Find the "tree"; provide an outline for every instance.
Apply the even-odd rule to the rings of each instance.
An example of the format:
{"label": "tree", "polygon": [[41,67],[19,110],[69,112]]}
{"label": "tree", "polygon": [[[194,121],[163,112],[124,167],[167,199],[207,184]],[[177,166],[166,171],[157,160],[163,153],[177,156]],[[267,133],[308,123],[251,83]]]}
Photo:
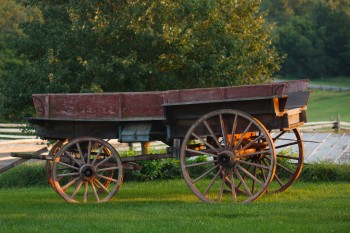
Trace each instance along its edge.
{"label": "tree", "polygon": [[[41,9],[43,20],[35,20],[22,26],[26,36],[17,42],[17,54],[23,54],[28,62],[25,69],[15,73],[11,82],[13,86],[26,84],[27,88],[21,89],[21,93],[27,100],[23,100],[22,105],[30,105],[30,94],[34,92],[86,92],[109,91],[140,91],[235,85],[266,82],[279,67],[280,61],[276,52],[271,45],[270,28],[265,22],[263,13],[259,13],[259,0],[242,1],[220,0],[215,1],[197,0],[94,0],[60,1],[38,0],[23,0],[19,1]],[[15,102],[15,96],[9,99]]]}
{"label": "tree", "polygon": [[[17,69],[22,69],[25,63],[21,58],[17,57],[13,48],[12,47],[12,43],[15,39],[23,36],[22,30],[19,28],[19,24],[31,20],[37,13],[36,9],[34,8],[27,9],[22,6],[18,5],[14,0],[0,0],[0,120],[4,114],[5,102],[8,102],[8,100],[5,94],[6,94],[8,86],[7,84],[13,71]],[[10,91],[17,90],[15,89]]]}
{"label": "tree", "polygon": [[269,10],[270,14],[268,18],[270,22],[275,22],[276,26],[273,34],[279,39],[274,41],[275,46],[281,54],[286,54],[286,59],[279,73],[280,75],[314,79],[320,78],[324,76],[350,76],[350,26],[350,0],[299,0],[295,1],[287,0],[266,0],[262,6],[264,10]]}

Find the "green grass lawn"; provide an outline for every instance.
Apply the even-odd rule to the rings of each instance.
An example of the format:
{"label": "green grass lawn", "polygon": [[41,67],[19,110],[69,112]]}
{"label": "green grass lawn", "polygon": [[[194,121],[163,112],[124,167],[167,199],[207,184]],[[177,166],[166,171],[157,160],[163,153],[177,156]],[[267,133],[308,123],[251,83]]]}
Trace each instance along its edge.
{"label": "green grass lawn", "polygon": [[235,205],[231,203],[211,204],[201,203],[188,189],[183,180],[170,180],[139,183],[125,182],[115,199],[107,203],[97,204],[69,204],[65,202],[50,188],[28,188],[0,189],[0,232],[163,232],[289,232],[348,232],[350,228],[350,183],[342,182],[333,183],[327,182],[312,183],[300,182],[295,183],[289,190],[278,194],[266,194],[256,202],[243,205]]}
{"label": "green grass lawn", "polygon": [[340,121],[350,122],[350,92],[334,92],[318,90],[315,90],[315,92],[311,93],[310,100],[309,99],[307,114],[309,122],[320,121],[329,121],[332,117],[334,121],[337,119],[337,115],[340,114]]}

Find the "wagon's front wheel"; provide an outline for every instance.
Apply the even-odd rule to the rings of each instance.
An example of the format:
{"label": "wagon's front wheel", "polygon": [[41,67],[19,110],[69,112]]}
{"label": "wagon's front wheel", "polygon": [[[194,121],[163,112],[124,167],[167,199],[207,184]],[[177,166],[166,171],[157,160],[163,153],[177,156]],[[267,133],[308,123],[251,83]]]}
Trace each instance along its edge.
{"label": "wagon's front wheel", "polygon": [[107,142],[101,139],[90,137],[80,137],[72,140],[62,147],[56,155],[52,165],[52,176],[55,188],[60,195],[68,202],[106,202],[116,194],[123,181],[123,169],[120,157],[114,147]]}
{"label": "wagon's front wheel", "polygon": [[[51,187],[56,191],[56,190],[53,179],[52,174],[52,164],[53,164],[52,160],[47,160],[46,163],[46,168],[45,166],[46,172],[46,176]],[[58,152],[63,146],[66,142],[67,144],[67,140],[58,140],[52,147],[50,151],[48,156],[52,158],[54,158]]]}
{"label": "wagon's front wheel", "polygon": [[267,189],[274,176],[276,165],[276,156],[273,142],[267,130],[258,120],[247,114],[236,110],[229,109],[215,111],[207,114],[196,121],[187,132],[182,144],[180,158],[182,173],[187,184],[194,194],[203,201],[208,202],[219,202],[225,199],[237,203],[244,203],[253,201],[259,198]]}

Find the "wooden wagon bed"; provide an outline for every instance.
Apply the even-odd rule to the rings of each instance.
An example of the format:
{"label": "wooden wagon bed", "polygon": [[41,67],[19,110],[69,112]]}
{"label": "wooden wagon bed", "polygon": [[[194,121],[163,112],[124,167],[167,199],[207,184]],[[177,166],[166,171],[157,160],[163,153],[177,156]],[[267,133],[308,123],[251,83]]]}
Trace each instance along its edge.
{"label": "wooden wagon bed", "polygon": [[[174,90],[159,92],[102,93],[84,94],[33,94],[34,105],[38,116],[28,120],[38,126],[37,132],[40,137],[54,139],[75,137],[85,135],[95,136],[105,138],[118,138],[122,141],[149,141],[157,139],[163,141],[178,137],[183,137],[188,127],[187,122],[192,121],[211,111],[228,108],[240,110],[257,117],[268,129],[295,128],[307,121],[305,113],[309,95],[307,80],[279,82],[269,84],[227,87]],[[143,134],[149,134],[149,137],[130,138],[122,136],[130,133],[129,128],[136,129]]]}

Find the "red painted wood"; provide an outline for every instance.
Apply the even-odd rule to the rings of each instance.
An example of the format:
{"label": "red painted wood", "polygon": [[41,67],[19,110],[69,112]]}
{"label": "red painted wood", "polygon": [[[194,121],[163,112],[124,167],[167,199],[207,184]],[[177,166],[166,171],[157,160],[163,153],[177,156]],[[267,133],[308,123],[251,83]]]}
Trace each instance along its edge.
{"label": "red painted wood", "polygon": [[274,96],[281,96],[290,93],[303,91],[307,90],[308,84],[308,80],[297,80],[299,81],[279,82],[269,84],[226,87],[173,90],[161,92],[146,92],[112,93],[76,94],[34,94],[33,99],[37,115],[37,117],[48,118],[71,119],[123,119],[146,118],[164,118],[163,104],[178,104],[192,102],[200,102],[217,101],[229,99],[256,98]]}

